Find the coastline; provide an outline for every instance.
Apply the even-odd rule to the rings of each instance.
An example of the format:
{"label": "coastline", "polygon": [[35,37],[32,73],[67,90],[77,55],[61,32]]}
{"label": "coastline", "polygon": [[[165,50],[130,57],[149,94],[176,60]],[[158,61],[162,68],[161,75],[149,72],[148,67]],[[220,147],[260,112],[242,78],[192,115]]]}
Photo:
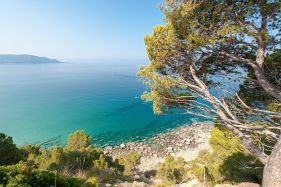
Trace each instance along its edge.
{"label": "coastline", "polygon": [[140,163],[137,167],[138,173],[143,173],[148,171],[155,170],[158,164],[164,161],[166,156],[171,155],[177,157],[183,157],[187,162],[192,160],[196,158],[201,150],[211,150],[211,146],[210,146],[208,141],[211,135],[211,131],[213,127],[213,123],[202,123],[198,123],[188,126],[184,126],[176,128],[164,133],[156,135],[147,140],[143,142],[129,142],[125,144],[121,144],[115,147],[108,146],[104,148],[104,153],[113,157],[113,159],[123,157],[131,151],[135,151],[142,155]]}

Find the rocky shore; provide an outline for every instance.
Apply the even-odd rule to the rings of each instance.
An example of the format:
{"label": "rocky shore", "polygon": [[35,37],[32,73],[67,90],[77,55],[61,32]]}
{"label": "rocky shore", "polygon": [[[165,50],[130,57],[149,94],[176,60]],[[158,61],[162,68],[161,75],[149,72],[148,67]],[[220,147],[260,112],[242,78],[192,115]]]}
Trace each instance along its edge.
{"label": "rocky shore", "polygon": [[137,151],[142,155],[141,159],[141,163],[138,167],[139,172],[143,172],[152,170],[156,169],[157,165],[161,162],[163,162],[166,156],[171,155],[177,157],[181,156],[187,161],[195,159],[200,151],[206,149],[211,149],[211,148],[208,142],[213,125],[209,123],[199,123],[189,126],[185,126],[177,128],[162,134],[157,135],[149,139],[144,142],[131,142],[114,147],[108,146],[104,148],[104,153],[112,156],[113,158],[122,157],[132,151]]}

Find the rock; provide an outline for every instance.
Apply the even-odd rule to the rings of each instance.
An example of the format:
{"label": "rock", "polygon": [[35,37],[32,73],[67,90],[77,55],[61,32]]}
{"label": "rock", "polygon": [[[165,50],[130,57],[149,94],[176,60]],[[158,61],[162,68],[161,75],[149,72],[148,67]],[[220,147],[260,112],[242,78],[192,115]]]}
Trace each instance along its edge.
{"label": "rock", "polygon": [[173,152],[173,147],[169,147],[165,149],[170,153]]}
{"label": "rock", "polygon": [[108,184],[105,184],[106,187],[111,187],[113,185],[106,183]]}
{"label": "rock", "polygon": [[[145,142],[132,142],[124,143],[111,149],[110,147],[106,147],[104,150],[114,158],[122,157],[131,151],[134,150],[140,153],[142,157],[141,164],[137,168],[141,171],[153,170],[156,169],[157,164],[153,164],[156,163],[163,162],[165,157],[170,154],[176,156],[181,156],[189,161],[190,160],[194,159],[198,151],[202,149],[208,149],[209,147],[207,146],[208,142],[207,140],[210,136],[211,127],[209,124],[206,130],[202,128],[204,127],[194,125],[192,126],[179,128],[166,133],[157,135]],[[199,130],[202,129],[202,135],[198,135],[197,130]],[[200,145],[197,141],[197,138],[202,142]],[[192,156],[194,152],[195,156]]]}
{"label": "rock", "polygon": [[134,180],[139,180],[141,177],[138,175],[134,175],[133,179],[134,177]]}
{"label": "rock", "polygon": [[106,146],[104,149],[104,154],[108,154],[114,149],[110,146]]}
{"label": "rock", "polygon": [[190,144],[191,142],[191,140],[190,139],[186,139],[184,140],[185,144]]}
{"label": "rock", "polygon": [[172,185],[171,187],[197,187],[202,186],[203,187],[203,183],[202,185],[197,179],[194,179],[186,183]]}
{"label": "rock", "polygon": [[111,146],[107,146],[103,149],[108,150],[112,150],[113,148]]}
{"label": "rock", "polygon": [[119,179],[116,179],[116,182],[114,183],[119,184],[125,182]]}
{"label": "rock", "polygon": [[178,144],[176,145],[180,147],[184,145],[182,143],[178,143]]}

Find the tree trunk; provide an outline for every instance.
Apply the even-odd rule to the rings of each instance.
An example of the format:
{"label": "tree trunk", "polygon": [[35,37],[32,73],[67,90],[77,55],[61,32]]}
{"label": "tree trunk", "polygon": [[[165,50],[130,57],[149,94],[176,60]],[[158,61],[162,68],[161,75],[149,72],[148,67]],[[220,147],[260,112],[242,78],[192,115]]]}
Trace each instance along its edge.
{"label": "tree trunk", "polygon": [[274,98],[276,98],[280,103],[281,101],[281,90],[276,87],[269,82],[265,76],[261,68],[254,64],[255,65],[252,65],[253,70],[254,68],[255,76],[256,76],[258,81],[260,85],[266,92],[268,94]]}
{"label": "tree trunk", "polygon": [[255,62],[250,59],[245,59],[235,55],[224,52],[220,52],[220,55],[223,55],[232,59],[238,62],[241,62],[250,66],[253,68],[254,72],[259,84],[264,90],[265,92],[274,98],[281,102],[281,90],[277,87],[269,82],[263,71],[262,67],[264,60],[264,52],[263,49],[259,50],[257,55],[258,57]]}
{"label": "tree trunk", "polygon": [[265,166],[263,174],[263,179],[262,186],[265,187],[281,187],[281,137],[280,137],[277,143],[274,147],[267,163]]}

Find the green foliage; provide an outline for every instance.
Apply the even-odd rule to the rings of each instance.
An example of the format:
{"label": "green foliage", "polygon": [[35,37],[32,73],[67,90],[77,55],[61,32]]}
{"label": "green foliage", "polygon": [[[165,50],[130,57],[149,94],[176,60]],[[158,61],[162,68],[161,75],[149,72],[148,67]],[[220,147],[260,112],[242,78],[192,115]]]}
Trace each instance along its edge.
{"label": "green foliage", "polygon": [[201,151],[196,159],[190,162],[186,163],[183,159],[179,158],[175,159],[174,157],[170,156],[166,158],[165,162],[159,165],[157,171],[157,177],[163,179],[170,181],[174,183],[178,183],[184,180],[189,180],[195,178],[202,182],[204,182],[210,186],[220,183],[228,183],[251,182],[261,183],[263,169],[263,165],[254,157],[247,151],[239,139],[232,133],[224,129],[214,128],[211,133],[211,137],[209,140],[210,144],[212,147],[212,151],[206,151],[208,150]]}
{"label": "green foliage", "polygon": [[[63,148],[56,146],[52,147],[48,149],[37,149],[37,146],[25,146],[22,151],[29,154],[27,157],[26,162],[40,169],[45,170],[56,172],[60,175],[69,177],[70,176],[75,176],[79,178],[85,179],[90,176],[90,177],[97,176],[100,182],[109,183],[113,183],[123,172],[123,166],[118,163],[117,161],[113,161],[112,158],[104,155],[102,150],[91,145],[91,137],[87,135],[84,131],[77,131],[69,136],[67,145]],[[74,142],[78,142],[76,146]]]}
{"label": "green foliage", "polygon": [[224,177],[220,170],[221,165],[223,162],[222,158],[219,158],[215,153],[211,153],[207,151],[203,151],[199,153],[198,158],[190,162],[187,167],[190,172],[189,173],[189,177],[192,178],[197,178],[200,182],[206,181],[204,182],[211,186],[212,184],[221,183],[223,182]]}
{"label": "green foliage", "polygon": [[[265,1],[245,1],[235,0],[237,1],[223,0],[220,1],[212,0],[192,1],[188,0],[174,0],[176,1],[167,0],[164,9],[165,15],[167,22],[172,24],[176,31],[178,36],[188,42],[192,43],[192,49],[196,50],[199,48],[206,46],[212,47],[212,45],[216,45],[216,47],[223,47],[235,52],[239,51],[245,54],[254,48],[249,45],[242,45],[246,38],[257,38],[259,34],[265,41],[268,47],[278,47],[279,38],[277,33],[270,32],[271,30],[280,29],[281,25],[279,24],[281,3],[279,0]],[[266,29],[262,28],[259,32],[260,27],[256,22],[256,20],[261,19],[262,15],[266,16],[268,20],[268,24]],[[257,41],[253,41],[252,44],[257,44]]]}
{"label": "green foliage", "polygon": [[[147,101],[153,102],[153,109],[156,114],[161,114],[169,111],[175,108],[189,110],[199,109],[205,117],[209,107],[194,104],[193,100],[201,96],[209,98],[201,92],[199,79],[208,86],[216,86],[219,91],[224,89],[228,85],[220,85],[215,81],[223,75],[232,73],[236,75],[229,77],[233,82],[244,78],[243,71],[250,73],[246,75],[249,79],[241,86],[239,95],[244,99],[255,100],[250,98],[260,98],[257,100],[263,100],[272,101],[261,87],[259,87],[253,79],[256,79],[254,69],[245,62],[251,60],[255,61],[260,39],[264,41],[266,51],[275,52],[270,55],[266,55],[263,71],[270,83],[278,88],[281,88],[280,61],[280,33],[271,31],[281,29],[279,22],[281,13],[281,2],[277,0],[269,1],[231,1],[227,0],[217,1],[204,0],[200,1],[180,0],[166,0],[162,8],[165,14],[166,25],[156,26],[151,35],[145,37],[145,43],[150,62],[147,66],[141,66],[140,70],[137,75],[143,80],[148,89],[143,95],[142,98]],[[261,24],[257,24],[255,20],[260,20],[266,16],[268,23],[261,29]],[[230,58],[231,54],[240,58]],[[195,73],[198,78],[196,82],[194,77]],[[192,71],[191,64],[196,71]],[[238,60],[242,58],[245,60]]]}
{"label": "green foliage", "polygon": [[124,174],[126,175],[130,175],[134,174],[135,169],[136,165],[138,165],[140,162],[141,155],[137,152],[135,151],[133,151],[129,153],[123,158],[119,158],[120,164],[124,165]]}
{"label": "green foliage", "polygon": [[92,138],[83,131],[75,131],[74,133],[69,135],[67,144],[65,148],[66,152],[67,151],[84,152],[89,150],[90,148],[91,150],[91,144]]}
{"label": "green foliage", "polygon": [[23,160],[25,161],[28,160],[28,157],[34,157],[34,156],[39,154],[40,152],[40,145],[36,144],[34,145],[30,144],[26,144],[28,145],[25,145],[21,147],[20,146],[20,150],[23,156]]}
{"label": "green foliage", "polygon": [[84,184],[83,183],[82,187],[98,187],[98,178],[96,177],[92,177],[88,178]]}
{"label": "green foliage", "polygon": [[233,154],[225,159],[220,169],[220,171],[223,175],[225,179],[223,180],[237,183],[244,182],[250,182],[261,183],[262,179],[263,171],[263,166],[257,159],[252,156],[251,155],[240,152]]}
{"label": "green foliage", "polygon": [[222,130],[217,128],[214,128],[211,133],[211,138],[209,139],[209,143],[210,143],[214,152],[217,152],[218,156],[221,157],[225,158],[235,153],[242,152],[249,153],[245,148],[238,137],[234,136],[235,135],[231,132],[226,130]]}
{"label": "green foliage", "polygon": [[6,135],[2,133],[0,133],[0,165],[6,165],[15,164],[22,159],[22,155],[18,148],[16,146],[13,142],[12,137]]}
{"label": "green foliage", "polygon": [[[239,94],[247,104],[254,106],[258,104],[266,105],[268,109],[273,111],[280,112],[281,110],[281,106],[260,87],[259,85],[253,84],[252,80],[256,78],[253,70],[249,68],[248,73],[248,77],[240,87]],[[280,50],[276,50],[271,54],[266,56],[265,61],[265,65],[263,71],[267,79],[273,84],[280,88],[281,88],[281,50],[279,49]]]}
{"label": "green foliage", "polygon": [[281,112],[281,104],[279,103],[272,102],[274,103],[270,103],[268,106],[268,109],[275,112]]}
{"label": "green foliage", "polygon": [[57,176],[53,173],[47,171],[43,171],[33,168],[31,168],[26,165],[22,163],[23,164],[19,164],[11,166],[0,166],[0,185],[1,185],[9,187],[38,187],[38,186],[42,187],[46,187],[55,186],[55,183],[57,186],[64,187],[77,187],[81,185],[81,181],[77,179],[73,178],[65,178],[58,176]]}
{"label": "green foliage", "polygon": [[98,172],[101,172],[103,170],[109,169],[113,171],[114,173],[118,174],[122,173],[124,169],[122,165],[121,165],[117,159],[114,162],[112,158],[113,157],[105,156],[104,154],[100,154],[99,157],[99,159],[94,160],[93,163],[93,169]]}
{"label": "green foliage", "polygon": [[48,150],[42,150],[39,156],[36,158],[35,163],[39,165],[37,166],[41,169],[50,170],[55,170],[59,168],[63,163],[65,161],[64,158],[63,152],[62,148],[55,146]]}
{"label": "green foliage", "polygon": [[176,183],[178,183],[182,181],[184,176],[186,172],[185,167],[186,164],[183,158],[180,157],[176,158],[175,158],[171,156],[167,156],[164,162],[159,165],[157,169],[157,177],[169,181]]}
{"label": "green foliage", "polygon": [[123,166],[118,163],[118,161],[113,161],[111,157],[106,156],[102,154],[101,154],[99,158],[99,159],[93,161],[93,163],[92,174],[99,177],[99,182],[106,183],[114,183],[117,178],[123,173]]}
{"label": "green foliage", "polygon": [[[92,160],[97,159],[102,152],[98,149],[96,149],[90,144],[91,138],[82,131],[77,131],[69,136],[68,143],[65,148],[63,148],[56,146],[52,147],[49,149],[41,149],[38,153],[37,147],[33,148],[34,151],[29,154],[27,160],[34,162],[37,167],[41,169],[45,169],[54,171],[58,171],[67,170],[70,174],[74,174],[80,170],[89,169],[92,165]],[[75,146],[75,140],[78,143]]]}
{"label": "green foliage", "polygon": [[[98,182],[107,183],[114,183],[115,180],[123,175],[124,166],[118,163],[118,160],[114,161],[111,157],[104,155],[102,149],[93,146],[91,143],[92,138],[83,131],[77,131],[69,136],[67,144],[65,147],[54,146],[47,149],[43,149],[38,145],[25,145],[18,150],[11,138],[5,135],[3,135],[0,143],[4,144],[0,148],[1,151],[8,154],[0,158],[1,161],[8,160],[4,163],[8,163],[12,164],[15,163],[13,155],[18,152],[22,156],[16,160],[18,161],[22,159],[21,164],[13,165],[10,167],[0,167],[0,185],[9,186],[54,186],[56,180],[57,186],[81,186],[81,183],[88,179],[82,186],[97,186]],[[129,162],[134,165],[139,161],[139,157],[132,153],[128,158]],[[82,180],[82,182],[76,179],[72,178],[74,176]],[[7,149],[1,149],[2,147]]]}
{"label": "green foliage", "polygon": [[[58,172],[60,175],[69,176],[76,176],[80,178],[86,178],[91,175],[99,176],[100,181],[113,182],[117,175],[122,174],[123,167],[109,157],[104,155],[101,149],[94,147],[91,143],[91,137],[87,135],[84,131],[77,131],[69,136],[67,145],[63,148],[56,146],[52,147],[48,149],[44,149],[40,150],[38,154],[30,153],[27,159],[28,163],[34,163],[35,166],[41,169]],[[74,144],[78,141],[77,145]]]}
{"label": "green foliage", "polygon": [[211,133],[211,137],[209,141],[212,147],[213,152],[208,152],[204,151],[200,153],[197,159],[191,162],[192,166],[192,170],[197,171],[193,174],[200,180],[203,181],[204,171],[205,169],[205,176],[207,181],[211,184],[222,183],[227,182],[231,183],[246,182],[256,182],[260,183],[262,177],[263,165],[254,157],[246,150],[239,138],[235,136],[232,132],[222,129],[214,128]]}
{"label": "green foliage", "polygon": [[[141,98],[147,101],[153,101],[153,111],[157,114],[162,114],[168,111],[168,109],[179,107],[179,108],[187,103],[182,102],[187,98],[192,99],[186,87],[181,86],[177,80],[170,76],[168,72],[174,71],[173,69],[168,67],[168,66],[172,66],[177,64],[181,65],[187,61],[177,59],[177,62],[174,61],[174,55],[178,53],[178,51],[183,51],[187,46],[184,44],[179,42],[179,40],[176,36],[174,30],[170,24],[163,26],[159,26],[155,27],[152,36],[145,36],[145,42],[147,46],[147,52],[149,56],[151,63],[146,66],[142,66],[140,70],[137,74],[139,78],[143,79],[145,85],[150,87],[150,92],[144,92]],[[181,66],[182,71],[185,71],[186,66]]]}
{"label": "green foliage", "polygon": [[212,131],[210,140],[209,141],[212,147],[213,152],[202,151],[199,155],[197,159],[191,162],[189,168],[193,171],[192,174],[202,182],[205,174],[205,180],[211,185],[218,183],[222,183],[226,182],[230,183],[247,182],[261,182],[262,173],[263,169],[263,165],[247,151],[240,140],[234,134],[229,131],[222,129],[214,128]]}

